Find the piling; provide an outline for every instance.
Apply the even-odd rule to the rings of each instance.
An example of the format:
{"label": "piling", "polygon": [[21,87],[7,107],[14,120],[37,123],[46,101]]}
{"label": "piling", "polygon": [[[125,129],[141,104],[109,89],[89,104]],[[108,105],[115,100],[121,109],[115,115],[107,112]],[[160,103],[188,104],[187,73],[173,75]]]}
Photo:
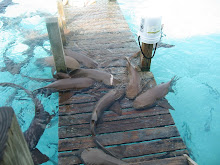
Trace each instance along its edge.
{"label": "piling", "polygon": [[57,0],[57,3],[58,13],[61,19],[64,31],[66,28],[67,30],[65,15],[63,6],[63,2],[61,0]]}
{"label": "piling", "polygon": [[56,70],[57,72],[61,72],[65,73],[67,72],[67,68],[66,68],[64,56],[63,43],[61,37],[59,25],[58,21],[58,17],[48,17],[50,18],[46,18],[46,24],[49,38],[51,46],[52,52],[54,59]]}
{"label": "piling", "polygon": [[1,107],[0,110],[0,164],[3,165],[34,165],[29,149],[19,125],[14,112],[12,108],[10,107]]}
{"label": "piling", "polygon": [[63,2],[60,0],[57,1],[58,14],[59,18],[58,16],[58,20],[61,36],[64,47],[67,43],[66,42],[65,32],[67,28],[66,23],[64,11],[63,6]]}
{"label": "piling", "polygon": [[[141,63],[140,61],[141,66],[140,66],[142,71],[150,71],[151,61],[153,46],[153,44],[150,44],[142,43],[142,52],[145,54],[143,55],[141,52],[140,59]],[[147,58],[144,57],[144,55],[145,55]]]}

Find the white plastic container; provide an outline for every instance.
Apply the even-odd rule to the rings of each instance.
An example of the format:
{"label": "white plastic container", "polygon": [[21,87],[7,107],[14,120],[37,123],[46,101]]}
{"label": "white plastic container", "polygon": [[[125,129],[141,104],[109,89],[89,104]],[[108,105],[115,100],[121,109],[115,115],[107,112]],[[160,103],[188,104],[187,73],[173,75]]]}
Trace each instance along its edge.
{"label": "white plastic container", "polygon": [[160,16],[156,17],[149,17],[141,18],[140,28],[139,30],[139,34],[138,34],[140,37],[141,42],[143,42],[149,44],[155,44],[160,41],[161,35],[161,21],[162,17]]}

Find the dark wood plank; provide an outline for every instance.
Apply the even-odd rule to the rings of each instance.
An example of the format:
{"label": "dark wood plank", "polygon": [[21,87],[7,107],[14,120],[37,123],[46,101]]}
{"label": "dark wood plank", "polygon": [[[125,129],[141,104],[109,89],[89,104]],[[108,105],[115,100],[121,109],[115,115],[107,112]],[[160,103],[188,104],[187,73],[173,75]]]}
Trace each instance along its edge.
{"label": "dark wood plank", "polygon": [[184,154],[188,154],[188,151],[185,149],[181,149],[183,150],[179,150],[173,151],[165,152],[154,154],[141,156],[137,157],[133,157],[124,159],[125,162],[132,163],[143,162],[152,160],[163,159],[173,157],[182,156]]}
{"label": "dark wood plank", "polygon": [[[170,114],[163,114],[165,115],[161,115],[146,117],[142,117],[130,119],[107,122],[103,122],[103,123],[98,125],[97,128],[97,134],[106,133],[118,132],[123,131],[139,129],[146,128],[151,128],[165,126],[173,125],[175,123],[174,122]],[[83,124],[79,125],[63,126],[59,128],[59,137],[60,139],[73,137],[86,136],[91,135],[90,129],[90,125],[88,124]],[[119,126],[120,124],[120,128]]]}
{"label": "dark wood plank", "polygon": [[[183,153],[188,152],[184,149],[187,147],[183,143],[181,138],[175,138],[171,139],[166,139],[155,141],[146,142],[133,144],[128,145],[124,145],[113,147],[106,148],[110,151],[115,154],[119,157],[123,158],[134,157],[145,156],[143,157],[150,155],[149,158],[150,160],[154,159],[158,159],[176,156],[182,155]],[[79,151],[71,151],[73,152],[59,153],[59,161],[63,163],[68,162],[68,164],[80,164],[81,162],[77,155],[79,155]],[[182,151],[177,151],[180,150]],[[129,159],[124,159],[127,160]]]}
{"label": "dark wood plank", "polygon": [[[140,111],[138,111],[132,108],[130,109],[126,109],[122,110],[122,115],[120,116],[111,111],[106,111],[103,117],[103,121],[112,121],[130,119],[135,118],[152,116],[164,114],[169,114],[169,110],[159,107],[155,107],[153,108],[147,109]],[[81,113],[83,114],[79,114],[64,116],[60,116],[59,119],[59,126],[65,126],[77,124],[89,124],[92,113]],[[94,103],[93,105],[89,104],[91,107],[87,109],[91,109],[94,107]]]}
{"label": "dark wood plank", "polygon": [[[123,161],[130,163],[134,163],[138,162],[154,160],[161,159],[169,158],[171,157],[182,156],[183,154],[187,154],[188,152],[188,151],[184,149],[182,150],[173,151],[169,152],[157,153],[158,154],[145,155],[135,158],[123,159]],[[80,164],[81,162],[81,161],[78,156],[78,151],[74,151],[70,152],[60,152],[59,155],[59,164],[69,164],[71,165],[76,164]]]}
{"label": "dark wood plank", "polygon": [[130,164],[132,165],[153,165],[151,164],[160,165],[188,165],[188,163],[185,157],[183,156],[177,156],[179,157],[175,157],[163,159],[161,160],[162,159],[156,160],[148,161],[133,163]]}
{"label": "dark wood plank", "polygon": [[[62,116],[67,115],[71,115],[75,114],[82,113],[92,112],[96,103],[97,102],[88,102],[90,103],[74,104],[67,105],[61,106],[59,108],[59,115]],[[61,119],[59,116],[59,120]]]}
{"label": "dark wood plank", "polygon": [[173,138],[169,139],[165,139],[153,141],[137,143],[129,145],[124,145],[113,147],[107,149],[113,153],[114,153],[120,157],[126,158],[129,157],[134,157],[144,155],[154,154],[163,152],[172,151],[183,149],[187,148],[186,147],[181,138]]}
{"label": "dark wood plank", "polygon": [[59,105],[62,105],[75,104],[88,103],[97,101],[95,96],[87,94],[88,95],[84,94],[76,94],[78,95],[73,95],[71,98],[64,102]]}
{"label": "dark wood plank", "polygon": [[[157,139],[161,139],[180,136],[176,127],[175,126],[171,126],[169,127],[163,127],[150,129],[136,130],[137,131],[120,132],[107,134],[97,135],[97,138],[100,143],[105,146],[114,145],[137,142],[148,141]],[[59,141],[59,151],[66,151],[79,149],[84,148],[94,147],[97,145],[93,142],[93,138],[90,136],[88,137],[81,137],[75,138],[63,139]]]}

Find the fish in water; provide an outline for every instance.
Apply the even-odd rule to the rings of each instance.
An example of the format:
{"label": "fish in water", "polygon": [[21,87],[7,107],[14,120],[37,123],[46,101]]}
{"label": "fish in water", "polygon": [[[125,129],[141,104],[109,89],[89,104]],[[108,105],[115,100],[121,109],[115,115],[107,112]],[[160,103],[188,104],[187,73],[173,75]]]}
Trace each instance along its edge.
{"label": "fish in water", "polygon": [[[73,58],[68,56],[64,56],[65,63],[67,68],[71,69],[72,71],[80,68],[80,66],[78,62],[79,61],[77,61]],[[50,57],[46,57],[42,59],[43,58],[39,58],[36,62],[38,64],[36,65],[41,64],[49,66],[55,66],[55,64],[53,56],[48,56]]]}
{"label": "fish in water", "polygon": [[166,96],[169,91],[171,90],[172,84],[173,84],[175,80],[174,81],[175,75],[169,82],[165,83],[163,83],[147,90],[147,91],[141,94],[134,100],[133,105],[135,109],[141,109],[149,107],[155,104],[155,102]]}
{"label": "fish in water", "polygon": [[61,79],[54,82],[42,88],[40,88],[33,91],[38,91],[42,89],[50,89],[56,91],[63,91],[74,90],[78,90],[90,87],[95,83],[95,81],[89,78],[69,78],[65,79]]}
{"label": "fish in water", "polygon": [[78,61],[78,62],[82,64],[86,67],[92,69],[94,69],[98,67],[98,63],[93,60],[87,56],[86,56],[82,54],[80,54],[71,50],[72,49],[65,49],[64,51],[66,55],[72,57]]}
{"label": "fish in water", "polygon": [[103,152],[102,150],[94,148],[88,148],[84,150],[83,150],[81,154],[81,158],[82,162],[86,165],[128,165],[128,163],[124,162],[123,161],[109,155]]}
{"label": "fish in water", "polygon": [[111,90],[100,99],[97,103],[93,111],[90,123],[90,127],[94,142],[96,143],[98,147],[99,147],[104,151],[109,154],[115,157],[112,153],[105,149],[104,146],[102,146],[96,138],[95,135],[96,137],[95,127],[100,120],[105,110],[106,110],[112,106],[115,102],[119,100],[123,97],[125,93],[125,89],[123,88],[119,89],[113,89]]}
{"label": "fish in water", "polygon": [[95,80],[99,82],[103,82],[104,84],[110,86],[115,85],[121,82],[115,78],[114,77],[113,75],[106,72],[100,71],[101,70],[91,69],[78,69],[78,70],[71,72],[70,75],[72,78],[87,77]]}
{"label": "fish in water", "polygon": [[68,75],[70,74],[59,72],[57,72],[54,76],[54,78],[61,79],[72,78]]}
{"label": "fish in water", "polygon": [[32,158],[34,162],[34,164],[41,164],[47,162],[49,159],[50,158],[46,155],[40,152],[38,148],[36,148],[32,150],[31,153]]}
{"label": "fish in water", "polygon": [[[0,83],[0,86],[7,87],[11,87],[20,89],[24,90],[27,94],[33,101],[35,105],[35,115],[28,129],[24,132],[24,136],[30,150],[30,152],[35,152],[36,147],[40,139],[43,134],[48,123],[51,121],[52,117],[44,108],[40,101],[36,98],[34,96],[32,92],[16,84],[10,83],[4,82],[6,83]],[[33,158],[33,160],[37,162],[43,159],[42,158],[43,153],[41,156],[39,157],[35,155]],[[45,155],[45,160],[47,160]]]}
{"label": "fish in water", "polygon": [[129,78],[129,82],[126,89],[126,97],[130,99],[134,99],[141,91],[142,90],[141,83],[141,79],[139,74],[137,70],[132,66],[128,57],[126,57],[126,59],[128,62],[127,69],[128,67]]}

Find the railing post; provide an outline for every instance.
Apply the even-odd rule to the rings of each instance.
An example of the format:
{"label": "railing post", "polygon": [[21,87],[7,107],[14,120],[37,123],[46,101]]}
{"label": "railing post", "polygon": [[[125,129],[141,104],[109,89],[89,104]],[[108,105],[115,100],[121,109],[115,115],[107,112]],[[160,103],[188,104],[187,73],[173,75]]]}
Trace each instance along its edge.
{"label": "railing post", "polygon": [[59,18],[59,20],[58,18],[60,30],[62,41],[63,41],[63,45],[66,45],[66,41],[65,32],[67,28],[66,23],[64,11],[63,6],[63,2],[61,0],[57,0],[57,6]]}
{"label": "railing post", "polygon": [[[142,43],[142,50],[144,54],[147,58],[144,57],[142,53],[141,54],[140,56],[141,66],[140,66],[142,71],[150,71],[151,61],[153,46],[153,44],[150,44]],[[150,59],[147,59],[148,58]]]}
{"label": "railing post", "polygon": [[18,123],[14,112],[12,108],[10,107],[1,107],[0,110],[0,164],[3,165],[34,165],[29,149],[23,134]]}
{"label": "railing post", "polygon": [[64,54],[63,45],[60,33],[60,29],[58,23],[58,17],[48,17],[50,18],[46,18],[46,24],[49,38],[53,55],[56,69],[57,72],[61,72],[66,73],[67,71],[66,64],[65,66]]}
{"label": "railing post", "polygon": [[62,21],[63,28],[64,30],[67,29],[65,15],[63,7],[63,2],[61,0],[57,0],[58,13]]}

